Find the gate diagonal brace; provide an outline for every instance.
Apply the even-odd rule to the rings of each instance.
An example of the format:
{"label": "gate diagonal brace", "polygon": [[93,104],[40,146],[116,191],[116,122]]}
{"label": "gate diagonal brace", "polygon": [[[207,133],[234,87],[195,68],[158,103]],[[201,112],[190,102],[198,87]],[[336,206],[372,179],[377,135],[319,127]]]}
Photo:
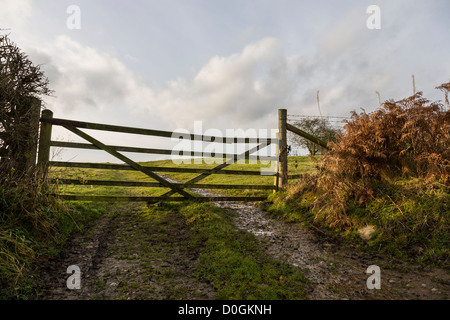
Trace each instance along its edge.
{"label": "gate diagonal brace", "polygon": [[[215,173],[225,168],[238,161],[239,160],[244,159],[249,156],[249,155],[266,147],[271,143],[269,142],[264,142],[259,145],[250,149],[243,153],[239,155],[238,155],[222,164],[221,164],[198,176],[188,181],[183,184],[182,188],[186,188],[188,187],[195,188],[195,183],[200,181],[204,179],[210,175]],[[173,190],[161,195],[164,196],[170,196],[175,193]]]}
{"label": "gate diagonal brace", "polygon": [[137,170],[156,180],[166,187],[171,189],[171,194],[178,193],[188,199],[192,199],[195,197],[190,194],[179,187],[166,180],[150,170],[142,166],[125,156],[121,154],[112,148],[107,146],[84,132],[80,130],[75,127],[68,125],[64,125],[63,127],[86,140],[91,143],[95,146],[107,152],[113,156],[126,163],[136,170]]}

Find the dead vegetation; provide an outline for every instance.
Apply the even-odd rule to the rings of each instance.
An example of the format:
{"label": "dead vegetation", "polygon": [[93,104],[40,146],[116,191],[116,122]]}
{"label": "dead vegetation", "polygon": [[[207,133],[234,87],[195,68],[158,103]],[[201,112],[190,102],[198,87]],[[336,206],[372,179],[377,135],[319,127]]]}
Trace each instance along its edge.
{"label": "dead vegetation", "polygon": [[[434,261],[448,259],[449,208],[450,166],[450,110],[440,102],[432,102],[424,98],[421,92],[399,101],[386,101],[373,113],[352,113],[337,141],[329,143],[330,149],[318,162],[319,173],[305,176],[281,197],[292,204],[289,208],[311,213],[313,223],[349,234],[369,224],[377,226],[377,232],[369,244],[383,247],[396,245],[396,251],[401,248],[414,251],[418,255],[426,255]],[[437,87],[447,94],[450,87],[450,82]]]}
{"label": "dead vegetation", "polygon": [[370,114],[364,112],[360,114],[352,112],[352,120],[347,122],[344,133],[338,142],[330,143],[331,151],[324,156],[321,166],[330,175],[348,178],[364,178],[371,177],[388,178],[401,176],[412,177],[420,177],[429,180],[440,180],[445,183],[449,184],[450,166],[450,112],[444,110],[443,105],[437,102],[431,102],[422,97],[422,93],[418,92],[413,96],[396,102],[390,101],[384,103],[381,108]]}

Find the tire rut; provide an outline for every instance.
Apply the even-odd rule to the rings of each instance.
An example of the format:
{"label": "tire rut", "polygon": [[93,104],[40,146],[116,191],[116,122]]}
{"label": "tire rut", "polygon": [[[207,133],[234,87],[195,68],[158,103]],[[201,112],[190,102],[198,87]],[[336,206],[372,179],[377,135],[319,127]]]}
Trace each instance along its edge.
{"label": "tire rut", "polygon": [[[41,294],[37,299],[56,300],[83,300],[90,299],[92,293],[89,285],[84,285],[96,277],[100,265],[107,255],[108,245],[111,241],[112,233],[112,224],[115,218],[111,216],[103,216],[96,221],[94,226],[83,232],[79,232],[73,235],[61,251],[59,255],[48,261],[43,263],[39,269],[39,275],[41,284],[40,288]],[[72,275],[66,271],[69,266],[78,266],[81,272],[80,276],[82,283],[80,290],[71,290],[67,288],[67,279]]]}
{"label": "tire rut", "polygon": [[[160,300],[183,299],[189,300],[206,299],[214,299],[214,290],[206,283],[200,281],[192,274],[198,260],[198,252],[189,247],[190,231],[182,220],[170,213],[158,220],[146,221],[142,213],[141,207],[133,205],[117,207],[116,211],[98,218],[93,226],[84,231],[73,235],[58,255],[41,264],[36,276],[40,279],[36,289],[41,293],[33,299],[40,300],[117,300]],[[81,288],[73,290],[67,288],[67,280],[71,275],[67,273],[67,267],[77,265],[81,271]]]}

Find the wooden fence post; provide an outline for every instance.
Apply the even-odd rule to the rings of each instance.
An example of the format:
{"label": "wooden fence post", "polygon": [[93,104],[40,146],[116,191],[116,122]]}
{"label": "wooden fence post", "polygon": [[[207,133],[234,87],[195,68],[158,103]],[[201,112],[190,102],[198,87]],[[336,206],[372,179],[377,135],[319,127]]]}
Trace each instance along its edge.
{"label": "wooden fence post", "polygon": [[[52,124],[43,122],[41,122],[40,133],[39,138],[38,161],[38,167],[43,173],[44,177],[46,177],[48,172],[48,165],[50,158],[50,146],[52,130]],[[53,112],[49,110],[44,110],[42,113],[42,118],[53,118]]]}
{"label": "wooden fence post", "polygon": [[29,140],[29,147],[26,151],[27,157],[27,164],[26,166],[29,173],[34,172],[36,165],[37,152],[39,135],[39,122],[41,110],[41,99],[33,98],[29,100],[31,104],[30,109],[30,126],[29,131],[30,135]]}
{"label": "wooden fence post", "polygon": [[279,187],[282,189],[286,188],[288,184],[288,164],[287,141],[287,128],[286,124],[287,120],[287,109],[279,109],[278,111],[279,143],[279,165],[278,169]]}
{"label": "wooden fence post", "polygon": [[38,140],[39,122],[41,101],[37,98],[33,97],[23,97],[19,103],[17,103],[16,108],[17,115],[13,121],[18,121],[12,124],[13,129],[11,133],[19,135],[17,137],[18,142],[10,151],[14,167],[16,174],[25,175],[33,175],[36,164],[36,156],[38,144]]}
{"label": "wooden fence post", "polygon": [[[279,191],[279,173],[278,175],[279,167],[279,162],[277,162],[277,171],[275,176],[274,177],[274,182],[275,190],[274,188],[273,193],[275,193]],[[279,153],[279,145],[280,144],[276,143],[276,149],[275,153],[278,157]],[[277,140],[279,140],[279,133],[277,133],[276,136]]]}

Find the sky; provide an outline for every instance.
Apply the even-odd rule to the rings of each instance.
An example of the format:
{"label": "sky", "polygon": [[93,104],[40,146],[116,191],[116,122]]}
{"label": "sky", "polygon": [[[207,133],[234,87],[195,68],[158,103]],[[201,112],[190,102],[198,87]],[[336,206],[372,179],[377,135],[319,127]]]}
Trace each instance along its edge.
{"label": "sky", "polygon": [[[296,0],[141,0],[0,0],[0,29],[25,52],[33,63],[39,65],[49,79],[53,96],[43,98],[45,105],[58,118],[164,130],[187,130],[193,133],[200,120],[203,133],[242,129],[272,132],[277,129],[277,110],[283,108],[293,115],[319,115],[316,93],[320,92],[320,110],[323,115],[348,117],[353,110],[371,112],[379,106],[378,91],[382,101],[403,99],[413,93],[412,74],[417,90],[430,100],[443,100],[443,94],[434,87],[450,80],[450,2],[446,0],[393,0],[389,1],[323,0],[310,1]],[[107,144],[167,148],[172,142],[156,138],[99,132],[94,136]],[[53,150],[55,159],[67,161],[115,161],[101,151]],[[380,8],[380,29],[369,29],[367,23],[373,14],[367,10],[372,4]],[[56,127],[53,136],[54,140],[83,141]],[[136,160],[144,160],[143,155],[136,155]]]}

